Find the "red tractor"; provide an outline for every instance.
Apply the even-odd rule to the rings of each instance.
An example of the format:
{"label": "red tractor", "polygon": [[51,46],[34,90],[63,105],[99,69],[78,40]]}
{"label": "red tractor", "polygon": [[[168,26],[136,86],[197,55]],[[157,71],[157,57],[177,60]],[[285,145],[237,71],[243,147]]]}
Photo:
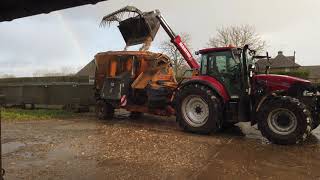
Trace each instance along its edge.
{"label": "red tractor", "polygon": [[[264,137],[270,141],[277,144],[294,144],[303,142],[308,136],[312,130],[320,124],[319,111],[318,89],[313,86],[310,81],[288,76],[269,74],[255,74],[254,58],[270,58],[267,56],[256,56],[254,51],[250,50],[248,45],[241,48],[235,47],[227,47],[203,49],[196,53],[201,56],[201,64],[199,65],[179,36],[174,33],[158,10],[145,13],[133,7],[126,7],[108,16],[104,17],[103,22],[107,22],[116,20],[120,23],[119,28],[126,42],[142,43],[146,37],[153,38],[158,30],[160,25],[167,33],[188,64],[194,72],[192,78],[185,79],[178,83],[177,86],[170,96],[170,101],[166,104],[174,109],[173,113],[168,115],[175,115],[178,123],[186,131],[198,133],[203,133],[218,132],[224,127],[240,122],[251,122],[252,125],[258,124],[258,127]],[[118,16],[124,12],[132,12],[139,14],[122,22]],[[101,96],[98,97],[101,103]],[[108,103],[107,99],[103,100]]]}

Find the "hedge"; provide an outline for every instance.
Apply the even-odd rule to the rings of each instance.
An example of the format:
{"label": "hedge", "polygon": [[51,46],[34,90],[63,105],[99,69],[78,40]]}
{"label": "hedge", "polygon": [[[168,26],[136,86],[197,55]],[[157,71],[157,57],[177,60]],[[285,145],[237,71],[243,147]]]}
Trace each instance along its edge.
{"label": "hedge", "polygon": [[276,72],[272,72],[272,74],[276,74],[285,75],[296,77],[306,79],[309,77],[310,72],[306,70],[295,70],[293,71],[288,72],[280,71]]}

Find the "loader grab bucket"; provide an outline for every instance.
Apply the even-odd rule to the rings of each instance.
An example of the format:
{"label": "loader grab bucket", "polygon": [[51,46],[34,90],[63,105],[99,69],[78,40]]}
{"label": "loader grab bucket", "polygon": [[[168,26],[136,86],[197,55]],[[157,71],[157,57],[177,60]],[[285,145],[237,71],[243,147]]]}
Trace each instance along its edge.
{"label": "loader grab bucket", "polygon": [[[156,16],[157,16],[156,12],[142,12],[138,9],[134,7],[130,6],[121,9],[104,17],[102,21],[103,25],[107,23],[109,24],[114,21],[118,21],[119,22],[119,26],[118,27],[125,41],[127,46],[129,46],[141,44],[145,43],[147,41],[154,40],[155,37],[160,27],[160,23]],[[121,19],[124,13],[128,13],[139,14],[132,17],[122,20]]]}
{"label": "loader grab bucket", "polygon": [[144,42],[148,41],[148,38],[152,38],[153,41],[159,29],[160,25],[160,24],[154,13],[150,13],[141,17],[140,15],[130,18],[120,22],[118,27],[125,41],[127,46],[130,46],[144,43]]}

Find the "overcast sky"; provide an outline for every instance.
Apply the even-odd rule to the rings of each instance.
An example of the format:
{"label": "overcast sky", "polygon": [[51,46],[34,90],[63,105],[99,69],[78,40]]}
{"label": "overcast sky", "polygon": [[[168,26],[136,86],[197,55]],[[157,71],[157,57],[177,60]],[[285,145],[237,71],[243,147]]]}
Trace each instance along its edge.
{"label": "overcast sky", "polygon": [[[196,50],[206,47],[209,38],[215,35],[216,27],[247,24],[255,26],[257,31],[268,44],[267,49],[274,57],[280,49],[287,55],[293,55],[293,51],[297,51],[297,62],[302,65],[313,65],[320,64],[319,55],[320,29],[320,0],[216,0],[128,0],[111,0],[93,5],[88,5],[55,12],[45,15],[39,15],[15,20],[11,22],[0,22],[0,74],[13,74],[17,76],[32,76],[33,72],[41,70],[58,71],[67,67],[72,67],[76,70],[88,63],[98,51],[123,50],[124,43],[116,25],[110,28],[100,28],[99,23],[103,16],[127,5],[133,5],[145,11],[160,9],[173,29],[177,32],[185,32],[190,34],[192,39],[192,49]],[[168,37],[160,30],[151,50],[157,51],[157,45]]]}

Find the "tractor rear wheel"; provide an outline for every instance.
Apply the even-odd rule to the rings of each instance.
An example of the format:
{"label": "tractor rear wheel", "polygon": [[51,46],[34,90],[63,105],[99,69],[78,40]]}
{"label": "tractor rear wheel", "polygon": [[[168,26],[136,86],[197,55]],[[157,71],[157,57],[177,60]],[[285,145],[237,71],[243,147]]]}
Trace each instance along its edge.
{"label": "tractor rear wheel", "polygon": [[274,97],[263,104],[260,111],[258,113],[258,126],[263,136],[273,143],[278,144],[284,145],[295,144],[303,142],[311,132],[312,124],[312,117],[310,112],[304,104],[297,99],[291,97],[285,96],[280,97]]}
{"label": "tractor rear wheel", "polygon": [[95,110],[96,112],[96,116],[101,120],[105,120],[112,119],[114,115],[115,109],[114,111],[114,107],[110,104],[102,100],[98,100],[100,101],[97,101]]}
{"label": "tractor rear wheel", "polygon": [[222,112],[221,103],[217,96],[213,92],[213,91],[205,86],[200,85],[196,84],[192,84],[182,88],[179,90],[176,96],[176,114],[177,122],[179,123],[180,127],[187,131],[196,133],[207,134],[211,132],[211,131],[216,132],[220,130],[222,126]]}

